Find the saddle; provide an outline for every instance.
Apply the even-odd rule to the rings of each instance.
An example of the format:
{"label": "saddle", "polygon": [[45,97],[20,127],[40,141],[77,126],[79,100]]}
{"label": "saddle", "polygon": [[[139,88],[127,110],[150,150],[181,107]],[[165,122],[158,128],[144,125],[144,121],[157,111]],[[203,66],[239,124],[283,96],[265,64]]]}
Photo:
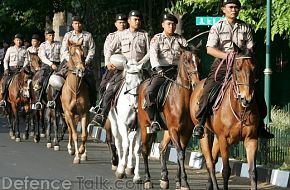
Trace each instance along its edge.
{"label": "saddle", "polygon": [[172,82],[170,80],[166,80],[161,86],[158,91],[158,93],[156,99],[157,110],[160,112],[161,112],[164,105],[167,97],[169,93],[170,89],[172,85]]}

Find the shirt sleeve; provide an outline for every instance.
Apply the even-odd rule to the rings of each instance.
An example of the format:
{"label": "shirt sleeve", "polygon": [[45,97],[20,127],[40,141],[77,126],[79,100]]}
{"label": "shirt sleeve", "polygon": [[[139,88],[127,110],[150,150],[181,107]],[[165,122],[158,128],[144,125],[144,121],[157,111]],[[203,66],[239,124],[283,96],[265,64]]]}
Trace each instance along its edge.
{"label": "shirt sleeve", "polygon": [[150,49],[149,38],[148,33],[145,33],[146,47],[146,53],[144,57],[137,63],[140,64],[145,64],[149,61],[150,57]]}
{"label": "shirt sleeve", "polygon": [[70,36],[70,34],[68,33],[66,33],[63,39],[60,51],[60,61],[62,62],[64,60],[69,60],[68,44],[68,40]]}
{"label": "shirt sleeve", "polygon": [[207,42],[206,47],[214,47],[214,48],[218,47],[219,42],[219,38],[218,34],[217,25],[213,25],[211,28],[209,33]]}
{"label": "shirt sleeve", "polygon": [[246,48],[248,49],[252,49],[254,45],[253,36],[252,35],[252,31],[250,27],[248,27],[247,33],[247,37]]}
{"label": "shirt sleeve", "polygon": [[118,33],[114,39],[112,41],[108,47],[107,51],[103,53],[105,53],[105,65],[109,64],[110,63],[110,59],[111,55],[113,55],[115,51],[119,48],[121,48],[121,42],[120,37],[121,33]]}
{"label": "shirt sleeve", "polygon": [[4,70],[7,70],[8,68],[8,67],[10,60],[10,54],[11,48],[8,48],[4,58]]}
{"label": "shirt sleeve", "polygon": [[110,34],[106,37],[106,41],[105,39],[103,50],[104,54],[104,56],[109,48],[110,44],[112,41],[112,34]]}
{"label": "shirt sleeve", "polygon": [[158,44],[159,40],[158,36],[155,35],[151,40],[150,43],[150,59],[151,67],[154,68],[158,66],[159,64],[158,58],[158,54],[160,50]]}
{"label": "shirt sleeve", "polygon": [[50,66],[53,64],[46,56],[45,51],[45,45],[46,44],[42,43],[39,48],[38,55],[40,59],[42,62],[42,63],[46,64]]}
{"label": "shirt sleeve", "polygon": [[89,39],[88,46],[89,44],[88,51],[88,52],[85,62],[90,62],[92,61],[95,54],[95,44],[92,36],[90,32],[89,34],[89,38],[87,39]]}

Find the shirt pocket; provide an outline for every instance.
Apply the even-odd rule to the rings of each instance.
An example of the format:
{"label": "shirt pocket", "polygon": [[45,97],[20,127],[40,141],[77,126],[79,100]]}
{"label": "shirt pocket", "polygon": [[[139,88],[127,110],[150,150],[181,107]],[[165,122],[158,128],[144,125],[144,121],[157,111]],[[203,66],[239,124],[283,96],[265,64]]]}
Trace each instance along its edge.
{"label": "shirt pocket", "polygon": [[220,36],[220,42],[221,46],[225,48],[229,48],[231,46],[232,42],[232,36],[228,33],[221,33]]}
{"label": "shirt pocket", "polygon": [[130,43],[129,39],[124,39],[123,41],[122,39],[121,46],[122,53],[126,53],[130,51]]}
{"label": "shirt pocket", "polygon": [[146,43],[144,38],[139,38],[141,39],[138,39],[136,44],[135,47],[137,52],[141,53],[145,53],[146,51]]}
{"label": "shirt pocket", "polygon": [[21,51],[21,53],[20,51],[18,56],[20,57],[18,57],[19,61],[24,62],[25,56],[26,58],[25,51]]}
{"label": "shirt pocket", "polygon": [[239,32],[238,35],[238,44],[239,42],[238,46],[240,47],[244,47],[246,42],[246,33]]}
{"label": "shirt pocket", "polygon": [[172,50],[174,55],[175,56],[179,57],[180,55],[180,46],[178,42],[176,40],[173,45],[173,46]]}
{"label": "shirt pocket", "polygon": [[17,53],[13,52],[11,52],[10,55],[10,61],[17,61],[18,57],[17,59]]}

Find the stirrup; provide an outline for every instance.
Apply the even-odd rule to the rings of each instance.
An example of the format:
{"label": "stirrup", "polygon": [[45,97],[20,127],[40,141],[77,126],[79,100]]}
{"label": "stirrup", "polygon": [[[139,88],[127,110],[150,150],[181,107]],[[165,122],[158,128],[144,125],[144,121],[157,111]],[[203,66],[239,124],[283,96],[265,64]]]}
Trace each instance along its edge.
{"label": "stirrup", "polygon": [[5,100],[1,100],[0,105],[0,107],[6,107],[6,101]]}
{"label": "stirrup", "polygon": [[55,107],[55,101],[48,101],[47,103],[47,107],[50,108],[54,109]]}
{"label": "stirrup", "polygon": [[43,106],[41,102],[36,102],[36,103],[32,105],[32,109],[39,110],[40,110],[44,107]]}
{"label": "stirrup", "polygon": [[150,123],[152,124],[148,127],[147,128],[147,134],[149,134],[156,133],[156,132],[161,130],[161,126],[160,125],[157,121],[154,121]]}
{"label": "stirrup", "polygon": [[89,111],[90,112],[94,114],[97,114],[101,112],[101,110],[100,106],[97,105],[97,106],[94,107],[94,106],[91,107]]}

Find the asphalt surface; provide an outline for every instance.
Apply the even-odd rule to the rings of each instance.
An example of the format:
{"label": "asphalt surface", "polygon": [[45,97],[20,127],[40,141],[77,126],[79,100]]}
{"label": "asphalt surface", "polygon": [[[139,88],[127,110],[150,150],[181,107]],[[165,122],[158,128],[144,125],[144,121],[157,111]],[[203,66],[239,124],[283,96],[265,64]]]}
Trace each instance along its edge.
{"label": "asphalt surface", "polygon": [[[7,189],[11,190],[18,189],[26,189],[30,190],[37,189],[59,189],[86,190],[99,189],[97,190],[126,189],[143,189],[143,184],[133,184],[131,176],[123,180],[117,180],[111,168],[109,151],[105,144],[96,142],[94,139],[89,139],[87,147],[88,160],[77,164],[72,164],[73,157],[68,154],[66,149],[67,141],[67,137],[60,145],[60,151],[55,151],[46,147],[46,141],[43,137],[39,143],[34,143],[32,138],[17,143],[15,140],[11,140],[8,134],[8,130],[5,119],[0,117],[0,189]],[[207,174],[206,170],[195,170],[187,168],[188,179],[191,189],[201,190],[206,188]],[[250,189],[249,180],[245,178],[231,176],[229,189],[238,190]],[[150,169],[152,181],[155,189],[159,189],[160,169],[159,161],[154,160],[150,162]],[[169,166],[169,171],[170,189],[175,189],[175,181],[176,165],[171,163]],[[259,184],[259,189],[266,190],[284,190],[287,188],[281,188],[267,184]],[[222,181],[221,174],[217,174],[219,186],[222,187]],[[144,175],[143,160],[141,162],[140,170],[142,178]]]}

